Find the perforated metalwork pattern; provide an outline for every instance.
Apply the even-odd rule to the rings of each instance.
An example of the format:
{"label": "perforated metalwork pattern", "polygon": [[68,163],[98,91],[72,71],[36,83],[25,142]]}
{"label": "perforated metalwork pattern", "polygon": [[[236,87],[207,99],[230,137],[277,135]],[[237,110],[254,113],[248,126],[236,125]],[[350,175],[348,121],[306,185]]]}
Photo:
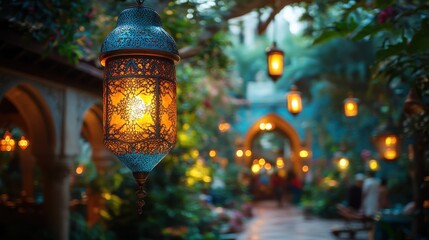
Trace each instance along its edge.
{"label": "perforated metalwork pattern", "polygon": [[104,145],[109,149],[134,172],[151,171],[174,146],[176,141],[176,85],[175,66],[172,60],[161,58],[144,56],[130,57],[122,56],[109,58],[106,63],[103,92],[104,96],[104,106],[103,110],[104,124]]}
{"label": "perforated metalwork pattern", "polygon": [[162,27],[161,21],[159,16],[153,9],[145,7],[134,7],[132,8],[126,9],[120,13],[116,27],[106,38],[103,43],[101,49],[101,54],[117,50],[136,49],[156,50],[178,55],[178,51],[174,40]]}

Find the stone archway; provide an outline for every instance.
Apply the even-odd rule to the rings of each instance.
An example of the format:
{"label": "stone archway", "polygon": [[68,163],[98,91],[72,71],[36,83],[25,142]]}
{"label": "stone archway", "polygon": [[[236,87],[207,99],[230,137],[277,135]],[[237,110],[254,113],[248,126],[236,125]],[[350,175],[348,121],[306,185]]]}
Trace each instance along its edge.
{"label": "stone archway", "polygon": [[38,90],[29,84],[19,84],[6,91],[4,97],[13,104],[24,121],[25,127],[28,133],[28,137],[32,142],[28,149],[35,155],[44,155],[53,154],[56,147],[55,128],[51,112],[45,100]]}
{"label": "stone archway", "polygon": [[56,130],[51,111],[45,99],[37,88],[30,84],[26,83],[21,83],[17,84],[10,84],[8,89],[3,89],[4,95],[0,96],[0,100],[5,100],[13,106],[16,114],[20,120],[16,125],[23,129],[30,144],[26,150],[18,154],[21,159],[21,169],[23,176],[23,189],[27,191],[30,198],[33,193],[32,185],[34,180],[33,171],[37,164],[42,170],[42,184],[44,217],[51,229],[58,229],[67,227],[66,223],[62,224],[58,219],[63,219],[64,213],[57,211],[59,204],[59,195],[54,186],[55,182],[49,177],[51,167],[54,163],[52,157],[58,145],[56,137]]}
{"label": "stone archway", "polygon": [[[271,113],[264,116],[257,121],[250,127],[245,136],[243,144],[243,149],[251,149],[252,143],[257,135],[261,132],[259,127],[260,123],[265,123],[270,122],[275,126],[276,130],[282,132],[290,140],[291,150],[291,160],[293,167],[293,171],[298,175],[296,176],[301,176],[301,166],[302,164],[299,158],[300,142],[298,134],[292,126],[282,118],[278,114]],[[245,158],[245,162],[241,163],[246,166],[250,165],[251,158]]]}

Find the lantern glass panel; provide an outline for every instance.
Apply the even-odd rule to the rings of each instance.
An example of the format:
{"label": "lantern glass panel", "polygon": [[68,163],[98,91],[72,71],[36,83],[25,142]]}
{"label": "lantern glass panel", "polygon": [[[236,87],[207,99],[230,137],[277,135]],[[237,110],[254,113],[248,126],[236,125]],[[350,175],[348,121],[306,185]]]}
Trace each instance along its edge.
{"label": "lantern glass panel", "polygon": [[168,152],[174,147],[176,139],[176,93],[175,70],[174,62],[168,59],[155,57],[141,56],[121,56],[106,60],[104,91],[105,98],[104,123],[105,145],[134,172],[150,172]]}
{"label": "lantern glass panel", "polygon": [[352,117],[357,116],[358,112],[358,107],[357,100],[353,98],[347,98],[344,102],[344,113],[346,117]]}
{"label": "lantern glass panel", "polygon": [[269,54],[268,55],[268,71],[270,76],[274,76],[278,77],[282,76],[283,72],[283,53],[281,52],[274,51]]}
{"label": "lantern glass panel", "polygon": [[290,91],[287,95],[287,97],[288,111],[293,114],[297,114],[301,112],[302,108],[302,103],[300,93],[297,91]]}

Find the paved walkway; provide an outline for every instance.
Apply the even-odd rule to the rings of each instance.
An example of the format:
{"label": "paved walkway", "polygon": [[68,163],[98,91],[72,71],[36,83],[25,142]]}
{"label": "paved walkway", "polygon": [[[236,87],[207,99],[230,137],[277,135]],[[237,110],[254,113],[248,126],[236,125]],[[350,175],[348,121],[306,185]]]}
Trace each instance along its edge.
{"label": "paved walkway", "polygon": [[[336,226],[343,226],[345,221],[337,220],[332,220],[322,219],[314,217],[309,219],[305,219],[301,210],[296,207],[289,206],[285,206],[279,209],[274,201],[257,202],[254,207],[254,216],[250,221],[246,223],[246,230],[242,233],[238,235],[237,240],[327,240],[336,239],[331,233],[331,229]],[[362,232],[357,234],[355,239],[368,239],[368,232]]]}

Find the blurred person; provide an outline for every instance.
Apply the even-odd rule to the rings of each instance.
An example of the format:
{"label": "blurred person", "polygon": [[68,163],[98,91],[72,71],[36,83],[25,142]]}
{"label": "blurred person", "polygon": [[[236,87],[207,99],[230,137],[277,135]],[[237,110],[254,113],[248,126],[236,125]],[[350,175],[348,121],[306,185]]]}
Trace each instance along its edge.
{"label": "blurred person", "polygon": [[283,182],[284,182],[283,178],[277,173],[279,172],[275,172],[271,177],[271,179],[270,183],[274,193],[276,200],[278,204],[278,207],[282,207],[283,190],[284,186]]}
{"label": "blurred person", "polygon": [[375,215],[375,214],[378,210],[379,204],[379,188],[380,184],[379,180],[375,178],[375,174],[373,171],[369,171],[367,177],[363,182],[362,193],[363,199],[362,206],[362,210],[363,214],[367,217],[371,217]]}
{"label": "blurred person", "polygon": [[288,174],[287,180],[288,188],[292,194],[292,203],[295,205],[299,203],[301,197],[302,189],[302,182],[293,171],[290,171]]}
{"label": "blurred person", "polygon": [[362,203],[362,188],[365,177],[365,175],[360,173],[359,173],[355,175],[355,181],[353,185],[349,188],[347,201],[348,207],[352,208],[353,210],[357,212],[360,210]]}
{"label": "blurred person", "polygon": [[339,204],[337,205],[337,209],[339,214],[347,219],[351,219],[349,220],[356,219],[360,219],[364,217],[360,211],[362,203],[362,186],[365,178],[365,174],[359,173],[355,175],[355,180],[353,184],[348,188],[348,192],[346,204]]}

